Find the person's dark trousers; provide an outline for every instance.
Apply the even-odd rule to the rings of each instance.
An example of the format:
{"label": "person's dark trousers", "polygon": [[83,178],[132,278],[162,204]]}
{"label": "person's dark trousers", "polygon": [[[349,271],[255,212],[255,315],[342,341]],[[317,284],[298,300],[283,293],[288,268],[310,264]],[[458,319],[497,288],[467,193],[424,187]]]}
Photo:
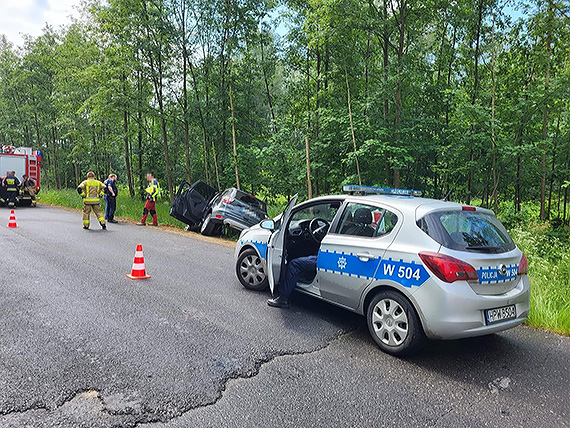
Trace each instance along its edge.
{"label": "person's dark trousers", "polygon": [[106,194],[105,199],[106,203],[105,214],[105,218],[109,221],[115,220],[114,219],[114,215],[116,210],[116,197],[111,196]]}
{"label": "person's dark trousers", "polygon": [[17,194],[18,192],[14,190],[8,189],[7,194],[7,203],[9,207],[11,207],[15,206]]}
{"label": "person's dark trousers", "polygon": [[317,262],[317,256],[308,256],[294,259],[288,264],[285,279],[279,288],[279,295],[287,299],[290,295],[298,282],[302,273],[313,274],[316,272]]}

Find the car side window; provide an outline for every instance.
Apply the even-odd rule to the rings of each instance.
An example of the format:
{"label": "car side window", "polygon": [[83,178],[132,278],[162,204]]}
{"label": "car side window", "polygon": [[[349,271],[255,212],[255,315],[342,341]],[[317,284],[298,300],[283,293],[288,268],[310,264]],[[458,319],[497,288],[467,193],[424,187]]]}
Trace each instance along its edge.
{"label": "car side window", "polygon": [[397,215],[386,209],[358,203],[349,203],[346,208],[340,221],[337,232],[339,234],[366,237],[379,237],[390,233],[394,228],[397,223],[398,219]]}
{"label": "car side window", "polygon": [[340,206],[340,202],[329,202],[325,203],[314,205],[304,208],[298,211],[293,214],[291,220],[295,222],[305,220],[311,220],[315,218],[320,218],[325,220],[329,222],[332,222]]}

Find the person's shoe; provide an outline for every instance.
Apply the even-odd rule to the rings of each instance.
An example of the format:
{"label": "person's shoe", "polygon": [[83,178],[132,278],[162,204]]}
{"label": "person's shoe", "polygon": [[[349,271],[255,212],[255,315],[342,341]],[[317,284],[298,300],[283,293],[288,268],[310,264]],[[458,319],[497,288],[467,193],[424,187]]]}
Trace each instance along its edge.
{"label": "person's shoe", "polygon": [[146,223],[141,223],[143,222],[139,223],[136,223],[137,226],[146,226]]}
{"label": "person's shoe", "polygon": [[156,223],[152,223],[151,226],[153,226],[157,227],[159,225]]}
{"label": "person's shoe", "polygon": [[119,222],[113,219],[108,221],[110,223],[114,223],[115,224]]}
{"label": "person's shoe", "polygon": [[269,306],[279,308],[289,308],[288,301],[288,299],[281,296],[278,296],[278,297],[271,299],[268,300],[267,303]]}
{"label": "person's shoe", "polygon": [[101,228],[104,230],[106,230],[107,229],[106,224],[101,224]]}
{"label": "person's shoe", "polygon": [[89,230],[89,226],[83,226],[83,229],[88,230]]}

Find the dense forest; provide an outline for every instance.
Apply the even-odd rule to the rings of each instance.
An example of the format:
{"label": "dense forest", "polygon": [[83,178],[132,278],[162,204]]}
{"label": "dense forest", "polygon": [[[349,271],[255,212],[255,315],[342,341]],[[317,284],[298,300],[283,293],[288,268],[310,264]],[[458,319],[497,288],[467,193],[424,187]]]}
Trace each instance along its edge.
{"label": "dense forest", "polygon": [[21,47],[0,38],[0,143],[33,147],[42,150],[44,185],[56,189],[75,186],[90,168],[102,177],[113,170],[134,197],[139,193],[146,170],[153,171],[170,197],[181,180],[205,180],[217,188],[236,186],[269,199],[298,192],[304,197],[339,191],[344,182],[420,189],[431,197],[481,203],[492,208],[507,203],[518,212],[523,202],[536,201],[542,219],[570,217],[567,181],[570,171],[570,3],[552,0],[519,1],[489,0],[367,0],[111,0],[82,2],[81,17],[62,29],[47,26],[38,38],[27,37]]}

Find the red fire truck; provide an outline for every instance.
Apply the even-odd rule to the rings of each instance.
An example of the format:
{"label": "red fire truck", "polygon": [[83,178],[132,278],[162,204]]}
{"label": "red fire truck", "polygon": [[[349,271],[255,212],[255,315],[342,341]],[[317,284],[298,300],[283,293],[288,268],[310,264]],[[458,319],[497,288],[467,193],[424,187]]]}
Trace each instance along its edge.
{"label": "red fire truck", "polygon": [[[4,177],[10,171],[15,171],[17,178],[21,181],[24,174],[28,175],[36,184],[35,189],[36,195],[40,190],[40,176],[41,152],[33,150],[25,147],[17,148],[13,146],[0,145],[0,177]],[[17,198],[17,205],[35,205],[35,201],[29,193],[21,191]],[[0,186],[0,205],[5,199],[5,189]]]}

